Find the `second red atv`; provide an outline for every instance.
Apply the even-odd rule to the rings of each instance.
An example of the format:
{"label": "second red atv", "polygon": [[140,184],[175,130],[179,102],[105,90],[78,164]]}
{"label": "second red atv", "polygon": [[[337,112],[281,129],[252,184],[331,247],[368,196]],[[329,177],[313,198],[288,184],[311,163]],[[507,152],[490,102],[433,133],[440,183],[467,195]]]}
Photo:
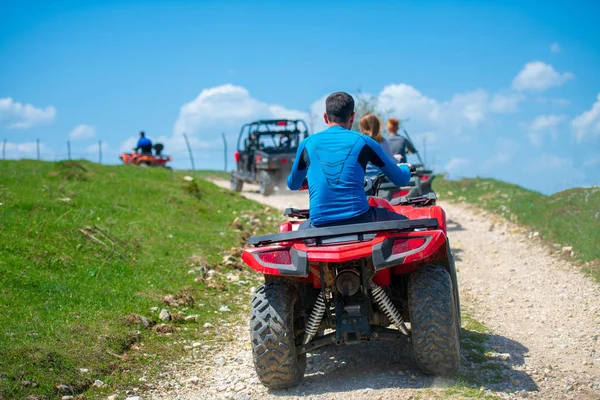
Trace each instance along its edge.
{"label": "second red atv", "polygon": [[[370,205],[385,208],[407,216],[406,220],[378,222],[302,230],[297,230],[301,220],[283,222],[277,234],[251,237],[248,243],[254,247],[244,251],[242,258],[252,269],[264,275],[266,283],[258,288],[253,298],[250,330],[255,368],[261,382],[269,388],[279,389],[297,386],[303,378],[306,365],[306,353],[327,345],[355,344],[379,340],[411,340],[417,365],[428,375],[450,375],[458,371],[460,364],[460,307],[456,272],[447,236],[445,211],[436,204],[435,193],[419,197],[395,199],[392,203],[374,196],[369,199]],[[366,193],[376,195],[381,177],[365,179]],[[302,219],[309,217],[308,210],[287,209],[285,215]]]}
{"label": "second red atv", "polygon": [[169,169],[172,167],[165,165],[172,160],[171,157],[162,155],[163,145],[158,143],[153,146],[155,154],[147,153],[121,153],[119,157],[124,164],[134,165],[142,167],[163,167]]}

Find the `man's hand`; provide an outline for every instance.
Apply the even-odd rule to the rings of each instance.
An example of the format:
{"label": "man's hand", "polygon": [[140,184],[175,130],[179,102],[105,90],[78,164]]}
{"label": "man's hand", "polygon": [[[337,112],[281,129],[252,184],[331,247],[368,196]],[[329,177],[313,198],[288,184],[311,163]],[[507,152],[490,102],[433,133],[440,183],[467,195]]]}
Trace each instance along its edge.
{"label": "man's hand", "polygon": [[415,167],[410,163],[404,163],[404,165],[408,166],[411,173],[417,172],[416,171],[416,167]]}

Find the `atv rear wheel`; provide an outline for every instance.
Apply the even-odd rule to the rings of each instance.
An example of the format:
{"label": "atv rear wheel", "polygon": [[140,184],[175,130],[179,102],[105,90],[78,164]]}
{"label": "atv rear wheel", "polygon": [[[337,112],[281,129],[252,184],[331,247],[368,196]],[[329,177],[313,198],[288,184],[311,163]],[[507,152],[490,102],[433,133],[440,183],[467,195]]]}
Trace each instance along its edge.
{"label": "atv rear wheel", "polygon": [[410,316],[413,348],[416,362],[425,373],[433,375],[446,376],[456,373],[460,367],[460,350],[458,318],[451,275],[443,268],[435,265],[426,265],[410,275],[408,286],[408,303]]}
{"label": "atv rear wheel", "polygon": [[241,192],[243,187],[243,184],[244,182],[238,178],[234,176],[233,172],[230,179],[231,190],[233,190],[237,192]]}
{"label": "atv rear wheel", "polygon": [[260,193],[264,196],[268,196],[274,193],[275,183],[272,174],[265,170],[261,170],[259,174],[259,189]]}
{"label": "atv rear wheel", "polygon": [[143,161],[138,164],[139,167],[146,168],[150,167],[150,163],[146,162],[147,161]]}
{"label": "atv rear wheel", "polygon": [[303,328],[302,317],[300,313],[300,301],[296,290],[285,282],[273,281],[260,286],[254,295],[252,302],[252,313],[250,327],[254,363],[257,374],[261,382],[267,387],[273,389],[282,389],[297,386],[303,378],[306,365],[306,353],[297,354],[295,345],[300,344]]}

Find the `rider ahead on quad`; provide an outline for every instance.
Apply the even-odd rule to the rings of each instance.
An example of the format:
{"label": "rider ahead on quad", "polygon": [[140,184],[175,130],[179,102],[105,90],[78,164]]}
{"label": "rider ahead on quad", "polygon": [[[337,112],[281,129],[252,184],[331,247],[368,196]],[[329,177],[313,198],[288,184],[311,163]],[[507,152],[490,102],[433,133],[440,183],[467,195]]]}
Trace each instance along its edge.
{"label": "rider ahead on quad", "polygon": [[295,386],[302,380],[306,366],[306,353],[327,345],[355,344],[377,340],[401,340],[408,336],[411,340],[416,362],[425,373],[446,376],[457,371],[460,364],[460,312],[456,274],[446,234],[445,212],[435,204],[435,194],[411,199],[401,198],[392,203],[375,196],[382,177],[364,180],[366,162],[379,166],[397,185],[404,185],[410,177],[411,165],[398,165],[371,139],[349,130],[353,116],[353,99],[345,93],[335,93],[326,100],[326,121],[330,127],[325,131],[312,136],[300,146],[288,183],[291,189],[299,189],[307,176],[310,193],[310,210],[286,209],[286,215],[307,220],[305,222],[291,221],[280,224],[279,233],[249,238],[253,248],[244,251],[242,258],[252,269],[264,274],[266,283],[258,288],[253,298],[250,328],[255,369],[261,382],[269,388],[278,389]]}
{"label": "rider ahead on quad", "polygon": [[304,121],[297,120],[278,119],[280,120],[261,120],[246,124],[241,129],[235,154],[236,169],[231,173],[231,189],[240,192],[244,183],[259,183],[260,193],[266,196],[271,195],[276,187],[284,182],[291,169],[297,149],[301,141],[308,136],[308,129]]}

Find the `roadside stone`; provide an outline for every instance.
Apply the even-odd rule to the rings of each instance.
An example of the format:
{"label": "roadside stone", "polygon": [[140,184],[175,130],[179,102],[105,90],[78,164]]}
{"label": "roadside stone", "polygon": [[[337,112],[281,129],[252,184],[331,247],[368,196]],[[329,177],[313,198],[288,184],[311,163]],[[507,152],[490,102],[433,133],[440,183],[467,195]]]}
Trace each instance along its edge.
{"label": "roadside stone", "polygon": [[62,396],[61,399],[62,400],[73,400],[74,398],[74,396],[68,395],[64,395],[66,396]]}
{"label": "roadside stone", "polygon": [[210,328],[214,326],[212,324],[207,322],[208,323],[206,323],[202,326],[205,328]]}
{"label": "roadside stone", "polygon": [[60,385],[56,385],[55,388],[56,390],[63,393],[68,392],[73,393],[73,389],[69,386],[62,384],[58,384]]}
{"label": "roadside stone", "polygon": [[99,380],[95,380],[93,384],[92,385],[93,387],[100,388],[104,386],[105,385],[103,381]]}
{"label": "roadside stone", "polygon": [[571,246],[563,246],[562,249],[562,254],[569,254],[573,251],[573,247]]}
{"label": "roadside stone", "polygon": [[231,311],[229,307],[225,305],[219,308],[219,312],[227,312]]}
{"label": "roadside stone", "polygon": [[159,315],[159,319],[166,322],[171,320],[171,316],[168,310],[166,309],[162,309]]}
{"label": "roadside stone", "polygon": [[109,396],[108,395],[107,400],[118,400],[119,398],[120,397],[116,394],[114,394]]}
{"label": "roadside stone", "polygon": [[163,301],[166,305],[173,307],[177,307],[179,306],[179,302],[176,300],[174,296],[169,294],[169,295],[164,296]]}
{"label": "roadside stone", "polygon": [[155,326],[154,326],[152,330],[157,333],[160,334],[165,334],[172,333],[174,332],[174,328],[171,326],[167,324],[160,324]]}
{"label": "roadside stone", "polygon": [[184,318],[185,322],[196,322],[198,317],[198,315],[189,315]]}
{"label": "roadside stone", "polygon": [[194,376],[192,377],[187,379],[186,382],[192,384],[196,385],[201,382],[201,378],[197,377],[198,376]]}

